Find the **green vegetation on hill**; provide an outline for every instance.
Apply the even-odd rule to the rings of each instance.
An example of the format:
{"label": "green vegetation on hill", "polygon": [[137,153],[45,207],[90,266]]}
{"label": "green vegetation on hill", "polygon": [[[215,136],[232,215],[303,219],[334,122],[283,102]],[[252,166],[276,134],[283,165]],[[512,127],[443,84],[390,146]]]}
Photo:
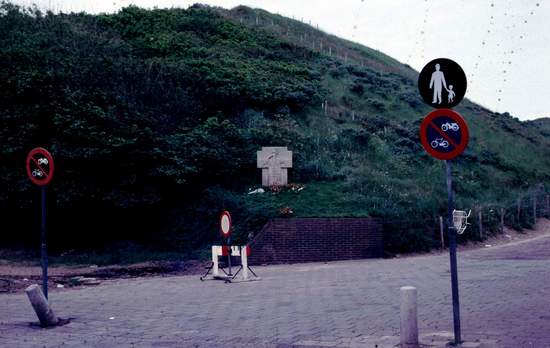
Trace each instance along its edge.
{"label": "green vegetation on hill", "polygon": [[[196,5],[186,9],[143,9],[128,6],[115,14],[92,15],[42,13],[3,3],[0,8],[0,127],[0,173],[4,183],[0,192],[2,228],[11,243],[37,243],[36,208],[37,189],[25,179],[24,160],[28,149],[42,145],[52,150],[58,169],[51,191],[51,244],[59,251],[71,248],[94,248],[128,239],[155,248],[185,251],[203,247],[217,238],[217,217],[222,208],[232,211],[238,240],[258,231],[269,217],[279,216],[281,208],[291,208],[294,216],[374,216],[384,218],[387,248],[392,251],[425,250],[432,246],[434,220],[445,211],[446,200],[443,163],[428,156],[418,142],[419,121],[431,109],[423,104],[416,90],[416,71],[379,52],[326,34],[298,21],[241,6],[231,10]],[[550,177],[550,136],[544,122],[521,122],[507,114],[495,114],[466,100],[457,110],[467,118],[472,134],[469,148],[454,165],[458,207],[506,206],[530,189],[547,190]],[[294,167],[289,174],[292,182],[305,184],[305,190],[247,195],[248,189],[258,187],[260,176],[255,156],[260,146],[288,146],[294,153]]]}

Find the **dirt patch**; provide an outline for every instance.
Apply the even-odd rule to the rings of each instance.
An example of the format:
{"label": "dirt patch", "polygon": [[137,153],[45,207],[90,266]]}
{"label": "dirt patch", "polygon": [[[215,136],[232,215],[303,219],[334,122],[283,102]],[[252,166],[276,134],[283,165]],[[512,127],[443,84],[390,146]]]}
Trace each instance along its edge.
{"label": "dirt patch", "polygon": [[550,219],[542,218],[537,221],[537,223],[532,230],[524,230],[521,232],[511,229],[505,227],[504,232],[499,234],[494,235],[481,242],[463,244],[458,247],[458,251],[463,251],[484,248],[491,248],[503,245],[507,245],[515,243],[519,243],[525,240],[529,240],[550,234]]}
{"label": "dirt patch", "polygon": [[527,235],[523,234],[515,235],[512,234],[504,237],[508,240],[504,242],[499,239],[485,242],[483,249],[472,250],[463,254],[470,258],[485,260],[550,260],[550,220],[545,220],[537,223],[536,230]]}
{"label": "dirt patch", "polygon": [[[492,248],[519,243],[548,235],[550,234],[550,219],[540,218],[532,230],[525,229],[521,232],[505,227],[503,232],[491,236],[481,242],[477,242],[471,241],[457,246],[457,250],[460,252],[464,252],[488,248]],[[403,257],[411,257],[431,255],[435,255],[448,252],[448,245],[445,245],[446,249],[434,249],[427,253],[414,253],[391,255],[398,258]]]}
{"label": "dirt patch", "polygon": [[[195,275],[203,273],[208,262],[191,260],[179,262],[169,261],[151,262],[147,262],[129,265],[114,265],[101,267],[93,265],[89,266],[53,266],[48,268],[49,287],[50,291],[61,291],[68,288],[81,287],[81,285],[72,285],[71,278],[79,276],[90,278],[95,278],[100,281],[112,279],[117,279],[143,277],[162,275]],[[41,270],[40,266],[30,265],[23,263],[16,263],[0,260],[0,293],[14,293],[19,292],[31,284],[36,283],[41,283]]]}

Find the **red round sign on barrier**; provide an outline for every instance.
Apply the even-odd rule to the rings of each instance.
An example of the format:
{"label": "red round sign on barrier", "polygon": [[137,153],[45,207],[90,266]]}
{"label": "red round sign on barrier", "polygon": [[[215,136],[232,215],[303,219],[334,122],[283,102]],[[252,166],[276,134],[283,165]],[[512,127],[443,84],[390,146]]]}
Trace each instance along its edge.
{"label": "red round sign on barrier", "polygon": [[54,163],[52,155],[44,148],[38,147],[30,151],[27,157],[26,162],[26,166],[27,174],[30,180],[36,185],[41,186],[48,185],[51,181],[53,177],[54,173]]}
{"label": "red round sign on barrier", "polygon": [[453,110],[447,109],[438,109],[429,113],[422,122],[420,128],[420,137],[422,145],[427,152],[434,157],[441,160],[450,160],[457,157],[464,151],[467,146],[469,138],[469,131],[466,123],[462,116]]}
{"label": "red round sign on barrier", "polygon": [[223,211],[220,217],[220,228],[221,232],[224,237],[229,237],[231,234],[231,225],[232,225],[230,213],[227,211]]}

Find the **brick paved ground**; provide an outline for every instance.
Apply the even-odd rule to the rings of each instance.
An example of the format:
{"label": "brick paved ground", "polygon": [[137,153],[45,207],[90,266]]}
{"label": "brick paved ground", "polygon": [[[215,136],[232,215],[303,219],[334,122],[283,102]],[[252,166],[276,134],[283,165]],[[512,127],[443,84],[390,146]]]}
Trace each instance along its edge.
{"label": "brick paved ground", "polygon": [[[399,330],[399,288],[404,285],[417,286],[419,296],[419,325],[422,334],[443,338],[448,337],[452,327],[450,292],[450,279],[447,254],[385,260],[370,260],[260,267],[256,268],[263,280],[255,282],[227,284],[214,281],[200,282],[197,276],[162,277],[112,281],[98,287],[54,292],[50,296],[52,305],[59,316],[75,318],[69,325],[51,329],[41,329],[28,324],[37,320],[24,294],[0,295],[0,347],[131,347],[300,347],[323,346],[358,347],[394,347]],[[550,347],[550,234],[513,245],[460,252],[459,257],[459,275],[464,339],[471,341],[482,339],[498,341],[498,347]],[[424,338],[424,343],[431,343],[430,338]]]}

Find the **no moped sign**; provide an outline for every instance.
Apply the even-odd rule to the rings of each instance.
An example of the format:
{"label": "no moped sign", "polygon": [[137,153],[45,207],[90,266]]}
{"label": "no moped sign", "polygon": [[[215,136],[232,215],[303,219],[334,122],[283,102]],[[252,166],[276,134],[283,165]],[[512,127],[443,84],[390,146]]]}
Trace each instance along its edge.
{"label": "no moped sign", "polygon": [[48,185],[51,181],[53,177],[54,171],[54,161],[52,155],[45,148],[37,147],[30,151],[27,157],[26,162],[26,168],[27,174],[30,180],[36,185],[41,186]]}
{"label": "no moped sign", "polygon": [[427,152],[434,157],[441,160],[450,160],[462,154],[467,146],[469,139],[469,130],[465,121],[461,115],[454,111],[449,109],[437,109],[426,116],[421,124],[420,131],[420,137],[422,145]]}

